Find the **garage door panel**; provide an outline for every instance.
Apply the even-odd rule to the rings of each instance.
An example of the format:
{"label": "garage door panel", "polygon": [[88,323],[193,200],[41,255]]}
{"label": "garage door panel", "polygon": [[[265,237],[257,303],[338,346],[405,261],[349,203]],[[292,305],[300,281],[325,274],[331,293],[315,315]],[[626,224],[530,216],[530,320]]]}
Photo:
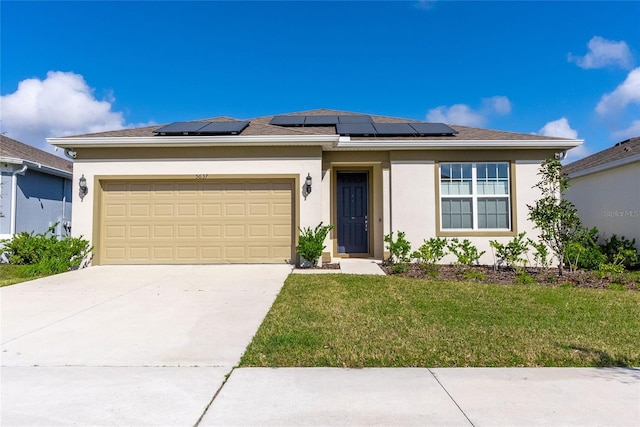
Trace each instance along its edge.
{"label": "garage door panel", "polygon": [[128,183],[107,181],[102,183],[102,212],[100,238],[100,262],[108,264],[193,263],[247,263],[284,262],[292,257],[292,184],[287,182],[259,181],[217,181],[199,182],[133,181]]}

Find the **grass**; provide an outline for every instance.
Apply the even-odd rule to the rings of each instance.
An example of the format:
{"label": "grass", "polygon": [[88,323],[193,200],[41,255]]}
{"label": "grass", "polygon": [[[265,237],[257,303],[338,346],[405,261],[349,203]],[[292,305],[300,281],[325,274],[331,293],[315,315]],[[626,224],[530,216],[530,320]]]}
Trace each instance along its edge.
{"label": "grass", "polygon": [[490,366],[640,366],[640,293],[636,292],[525,285],[490,285],[466,282],[428,281],[386,276],[318,275],[290,275],[273,306],[241,360],[242,366],[419,367]]}
{"label": "grass", "polygon": [[41,276],[34,277],[27,274],[26,270],[28,266],[20,265],[4,264],[0,264],[0,287],[7,286],[22,282],[36,279]]}

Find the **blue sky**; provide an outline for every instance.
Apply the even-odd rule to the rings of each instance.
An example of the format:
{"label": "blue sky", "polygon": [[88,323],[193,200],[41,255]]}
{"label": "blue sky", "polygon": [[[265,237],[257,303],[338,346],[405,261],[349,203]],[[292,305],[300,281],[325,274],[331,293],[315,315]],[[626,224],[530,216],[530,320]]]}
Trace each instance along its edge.
{"label": "blue sky", "polygon": [[319,108],[328,108],[520,132],[584,138],[586,144],[571,155],[575,159],[640,134],[640,1],[465,2],[461,1],[243,2],[98,1],[72,2],[1,1],[1,131],[11,137],[41,148],[48,147],[44,138],[150,124],[224,116],[245,118]]}

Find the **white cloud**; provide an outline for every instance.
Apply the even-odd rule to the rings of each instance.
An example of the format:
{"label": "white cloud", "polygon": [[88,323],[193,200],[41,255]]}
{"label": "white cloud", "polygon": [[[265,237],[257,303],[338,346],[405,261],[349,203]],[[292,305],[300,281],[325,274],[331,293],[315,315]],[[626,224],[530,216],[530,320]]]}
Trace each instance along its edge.
{"label": "white cloud", "polygon": [[545,136],[550,136],[562,138],[567,138],[576,139],[578,135],[577,131],[571,128],[567,118],[563,117],[560,119],[546,123],[539,131],[539,134]]}
{"label": "white cloud", "polygon": [[431,122],[441,122],[450,124],[454,124],[470,126],[482,126],[485,122],[485,118],[480,114],[473,111],[467,104],[456,104],[450,107],[440,106],[430,110],[427,115],[427,120]]}
{"label": "white cloud", "polygon": [[625,108],[628,104],[635,103],[640,103],[640,67],[637,67],[629,73],[625,81],[618,86],[613,92],[603,95],[596,107],[596,112],[603,116],[615,113],[617,113]]}
{"label": "white cloud", "polygon": [[640,120],[634,120],[628,128],[613,132],[612,136],[619,141],[625,140],[634,137],[640,136]]}
{"label": "white cloud", "polygon": [[33,78],[21,81],[16,92],[2,96],[0,100],[0,118],[2,122],[2,131],[10,137],[48,151],[53,151],[52,147],[46,143],[45,137],[55,137],[125,128],[123,113],[112,111],[113,94],[106,100],[96,100],[92,89],[88,86],[82,75],[71,72],[50,71],[44,80]]}
{"label": "white cloud", "polygon": [[445,106],[439,106],[433,109],[429,110],[426,117],[428,121],[477,127],[484,126],[490,116],[495,115],[505,115],[511,113],[511,103],[506,96],[495,96],[490,98],[486,98],[482,100],[482,107],[479,111],[475,110],[466,104],[455,104],[449,107]]}
{"label": "white cloud", "polygon": [[483,103],[485,112],[489,114],[494,113],[501,115],[505,115],[511,113],[511,103],[506,96],[493,96],[495,97],[487,98],[483,99]]}
{"label": "white cloud", "polygon": [[588,53],[583,56],[575,56],[569,53],[568,57],[569,61],[575,62],[580,68],[589,69],[602,68],[608,66],[618,66],[624,69],[631,68],[633,63],[633,57],[627,44],[623,41],[611,41],[595,35],[588,43]]}

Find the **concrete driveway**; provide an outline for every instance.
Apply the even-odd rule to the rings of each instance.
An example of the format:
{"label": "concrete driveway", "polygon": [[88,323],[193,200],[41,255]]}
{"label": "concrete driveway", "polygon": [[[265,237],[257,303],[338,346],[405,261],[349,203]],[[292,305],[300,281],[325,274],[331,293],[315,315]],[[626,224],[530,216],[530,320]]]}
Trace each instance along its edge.
{"label": "concrete driveway", "polygon": [[285,265],[191,265],[187,266],[99,266],[24,283],[0,289],[2,359],[0,424],[5,425],[195,425],[203,414],[226,376],[237,363],[273,302],[292,267]]}

